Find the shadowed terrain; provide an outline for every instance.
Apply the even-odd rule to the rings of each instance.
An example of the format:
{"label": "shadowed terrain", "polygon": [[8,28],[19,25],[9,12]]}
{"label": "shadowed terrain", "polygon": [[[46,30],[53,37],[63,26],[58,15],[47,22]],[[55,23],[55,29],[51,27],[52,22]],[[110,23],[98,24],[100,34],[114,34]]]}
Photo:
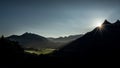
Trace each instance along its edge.
{"label": "shadowed terrain", "polygon": [[[97,27],[93,30],[92,31],[85,34],[85,35],[78,39],[70,43],[66,46],[55,52],[55,55],[60,56],[65,58],[69,57],[70,59],[68,60],[71,60],[72,59],[84,64],[99,64],[97,65],[102,64],[118,64],[120,55],[120,41],[119,43],[120,37],[120,21],[118,20],[114,23],[113,24],[109,22],[106,19],[103,24],[102,23],[101,27]],[[74,63],[73,61],[72,63]]]}

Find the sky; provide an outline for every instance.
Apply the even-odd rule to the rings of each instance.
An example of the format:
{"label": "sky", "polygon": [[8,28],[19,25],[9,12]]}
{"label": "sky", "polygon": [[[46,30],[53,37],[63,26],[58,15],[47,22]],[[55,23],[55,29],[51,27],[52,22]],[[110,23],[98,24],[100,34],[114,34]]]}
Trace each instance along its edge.
{"label": "sky", "polygon": [[7,36],[15,34],[15,35],[19,35],[24,33],[27,32],[38,34],[42,36],[49,37],[55,37],[72,35],[79,34],[83,34],[92,30],[100,23],[103,23],[105,19],[106,19],[111,22],[115,22],[118,19],[120,19],[120,0],[0,0],[0,35],[4,35]]}

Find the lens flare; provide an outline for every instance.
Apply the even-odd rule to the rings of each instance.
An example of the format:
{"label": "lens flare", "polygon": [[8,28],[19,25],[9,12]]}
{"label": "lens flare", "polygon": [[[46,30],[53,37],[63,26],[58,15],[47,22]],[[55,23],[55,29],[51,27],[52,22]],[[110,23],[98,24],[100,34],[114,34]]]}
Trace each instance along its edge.
{"label": "lens flare", "polygon": [[96,26],[98,27],[102,27],[102,24],[101,23],[97,23]]}

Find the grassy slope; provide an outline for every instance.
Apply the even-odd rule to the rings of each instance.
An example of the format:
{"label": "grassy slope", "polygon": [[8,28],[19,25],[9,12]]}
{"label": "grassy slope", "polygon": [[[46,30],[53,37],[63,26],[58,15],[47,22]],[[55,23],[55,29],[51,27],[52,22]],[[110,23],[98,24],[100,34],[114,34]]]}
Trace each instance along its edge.
{"label": "grassy slope", "polygon": [[56,49],[52,49],[48,48],[46,49],[34,50],[25,50],[25,52],[32,53],[39,55],[42,54],[48,54],[54,51]]}

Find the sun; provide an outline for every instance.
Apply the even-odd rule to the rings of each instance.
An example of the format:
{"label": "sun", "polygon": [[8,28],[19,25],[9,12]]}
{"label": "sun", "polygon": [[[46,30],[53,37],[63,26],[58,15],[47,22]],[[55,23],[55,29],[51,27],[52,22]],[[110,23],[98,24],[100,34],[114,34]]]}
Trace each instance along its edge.
{"label": "sun", "polygon": [[95,22],[94,26],[96,27],[100,27],[101,29],[102,25],[102,21],[103,23],[102,19],[97,19],[93,22]]}
{"label": "sun", "polygon": [[96,26],[98,27],[102,27],[102,24],[101,23],[97,23]]}
{"label": "sun", "polygon": [[94,21],[93,25],[94,27],[98,27],[100,30],[104,28],[103,27],[102,23],[104,22],[104,19],[100,18],[98,18],[94,19],[93,23]]}

